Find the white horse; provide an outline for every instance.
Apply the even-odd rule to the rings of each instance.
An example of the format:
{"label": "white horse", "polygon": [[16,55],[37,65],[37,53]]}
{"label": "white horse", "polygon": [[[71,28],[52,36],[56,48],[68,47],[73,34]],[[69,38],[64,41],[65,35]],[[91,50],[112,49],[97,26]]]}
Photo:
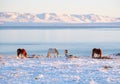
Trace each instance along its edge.
{"label": "white horse", "polygon": [[50,58],[53,56],[56,57],[58,57],[59,53],[57,49],[55,48],[49,48],[48,50],[47,57]]}

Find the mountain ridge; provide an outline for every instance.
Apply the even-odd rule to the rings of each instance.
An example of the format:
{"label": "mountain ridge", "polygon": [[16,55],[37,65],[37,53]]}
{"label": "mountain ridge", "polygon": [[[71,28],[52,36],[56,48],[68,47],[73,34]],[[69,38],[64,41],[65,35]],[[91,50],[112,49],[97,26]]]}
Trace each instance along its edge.
{"label": "mountain ridge", "polygon": [[82,14],[84,15],[76,14],[65,14],[49,13],[42,13],[38,14],[24,13],[8,12],[0,12],[0,25],[4,25],[13,24],[13,25],[17,23],[18,24],[24,24],[22,23],[26,24],[30,23],[35,24],[40,23],[40,24],[44,23],[49,24],[47,23],[52,24],[56,23],[58,24],[62,24],[60,23],[65,24],[63,23],[68,24],[81,24],[88,23],[92,24],[97,23],[117,23],[115,22],[119,23],[120,22],[120,18],[119,17],[117,18],[106,16],[99,15],[95,14]]}

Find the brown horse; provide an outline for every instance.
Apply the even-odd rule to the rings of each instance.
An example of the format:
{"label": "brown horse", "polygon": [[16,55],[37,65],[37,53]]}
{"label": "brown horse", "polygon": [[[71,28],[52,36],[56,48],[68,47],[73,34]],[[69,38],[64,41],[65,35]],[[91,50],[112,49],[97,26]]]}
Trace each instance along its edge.
{"label": "brown horse", "polygon": [[[93,48],[92,53],[92,58],[98,58],[102,58],[102,50],[101,49]],[[95,56],[95,54],[98,54],[96,55],[100,57],[96,57]]]}
{"label": "brown horse", "polygon": [[[24,57],[27,58],[27,53],[25,49],[19,49],[21,48],[17,49],[17,56],[21,58]],[[20,56],[21,54],[21,57]]]}

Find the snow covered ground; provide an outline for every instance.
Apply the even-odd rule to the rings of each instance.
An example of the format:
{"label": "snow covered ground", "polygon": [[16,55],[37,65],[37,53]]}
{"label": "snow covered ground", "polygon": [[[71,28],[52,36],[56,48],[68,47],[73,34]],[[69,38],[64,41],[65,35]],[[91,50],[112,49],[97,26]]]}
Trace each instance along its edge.
{"label": "snow covered ground", "polygon": [[6,57],[1,55],[0,58],[0,84],[120,84],[120,57],[112,59],[93,59],[90,57],[85,57],[81,56],[80,58],[72,59],[66,59],[65,57],[53,58],[31,58],[19,59],[15,57],[17,56],[6,56]]}

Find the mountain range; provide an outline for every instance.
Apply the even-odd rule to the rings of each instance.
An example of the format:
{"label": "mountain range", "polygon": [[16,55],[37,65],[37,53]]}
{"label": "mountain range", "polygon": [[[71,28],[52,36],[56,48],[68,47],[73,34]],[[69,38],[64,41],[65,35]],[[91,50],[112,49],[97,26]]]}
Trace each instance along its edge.
{"label": "mountain range", "polygon": [[112,17],[99,15],[93,14],[82,14],[84,15],[78,14],[65,14],[49,13],[42,13],[38,14],[24,13],[8,12],[0,12],[0,25],[5,25],[18,23],[16,24],[22,24],[20,23],[24,24],[27,23],[25,24],[32,23],[38,23],[36,24],[41,23],[39,24],[45,23],[43,24],[48,23],[61,23],[65,24],[63,23],[70,24],[77,24],[81,23],[79,24],[86,23],[93,23],[91,24],[96,23],[117,23],[115,22],[120,23],[120,18],[116,18]]}

